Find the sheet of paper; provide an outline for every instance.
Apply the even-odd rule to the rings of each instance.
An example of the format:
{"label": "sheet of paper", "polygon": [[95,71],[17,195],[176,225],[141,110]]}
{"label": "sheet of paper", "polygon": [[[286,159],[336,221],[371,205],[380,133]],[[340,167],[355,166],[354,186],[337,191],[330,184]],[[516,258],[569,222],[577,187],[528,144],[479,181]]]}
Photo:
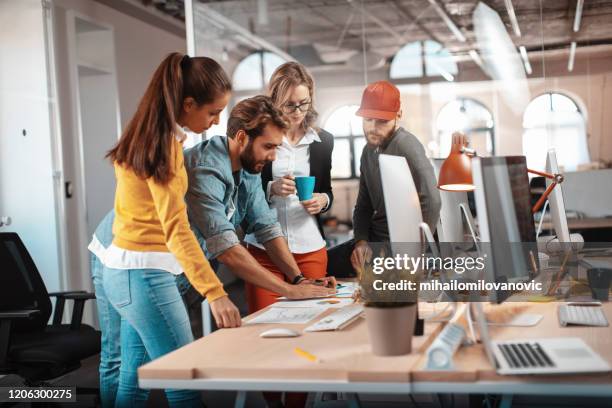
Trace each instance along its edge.
{"label": "sheet of paper", "polygon": [[336,296],[343,296],[345,295],[352,296],[355,291],[358,287],[358,283],[356,282],[343,282],[339,284],[337,288],[337,292]]}
{"label": "sheet of paper", "polygon": [[244,323],[249,324],[261,324],[266,323],[289,324],[304,324],[315,318],[325,310],[325,308],[317,307],[273,307]]}
{"label": "sheet of paper", "polygon": [[[339,298],[346,298],[350,299],[355,291],[358,287],[358,282],[341,282],[337,288],[336,294],[328,296],[323,296],[312,298],[311,299],[318,299]],[[280,301],[289,300],[285,297],[278,297],[277,299]]]}
{"label": "sheet of paper", "polygon": [[347,305],[353,304],[353,299],[349,297],[350,298],[331,298],[319,299],[297,300],[286,300],[280,301],[274,304],[273,307],[280,307],[301,308],[306,307],[313,308],[311,307],[320,308],[338,308],[343,307]]}

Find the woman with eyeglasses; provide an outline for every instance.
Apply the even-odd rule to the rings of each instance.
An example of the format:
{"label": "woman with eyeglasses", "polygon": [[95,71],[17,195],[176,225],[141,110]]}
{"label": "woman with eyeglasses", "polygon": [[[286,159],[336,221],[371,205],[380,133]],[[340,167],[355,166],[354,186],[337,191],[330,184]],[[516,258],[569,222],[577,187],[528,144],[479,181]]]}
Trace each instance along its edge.
{"label": "woman with eyeglasses", "polygon": [[[275,105],[283,111],[290,123],[290,129],[277,149],[275,161],[265,166],[262,172],[262,186],[272,209],[276,209],[279,221],[287,239],[289,247],[303,275],[310,280],[325,277],[327,266],[327,254],[320,215],[331,208],[333,197],[330,177],[332,153],[334,144],[332,135],[324,130],[314,127],[317,114],[314,108],[314,80],[301,63],[289,62],[278,67],[271,77],[268,89],[268,93]],[[250,314],[276,302],[277,294],[247,283],[247,298]],[[245,239],[250,252],[261,264],[283,280],[284,275],[271,260],[261,244],[257,242],[253,235],[248,235]],[[300,201],[297,195],[295,176],[315,176],[315,185],[312,199]],[[285,406],[302,406],[305,401],[305,394],[288,394],[285,401]],[[266,394],[266,399],[270,404],[274,394]]]}

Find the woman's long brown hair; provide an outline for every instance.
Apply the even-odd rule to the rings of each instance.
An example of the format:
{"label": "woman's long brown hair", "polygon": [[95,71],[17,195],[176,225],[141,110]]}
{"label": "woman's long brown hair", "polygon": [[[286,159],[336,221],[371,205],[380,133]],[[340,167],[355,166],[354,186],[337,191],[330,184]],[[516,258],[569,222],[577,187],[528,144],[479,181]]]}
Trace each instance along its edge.
{"label": "woman's long brown hair", "polygon": [[171,53],[162,62],[155,72],[140,102],[136,111],[115,147],[105,155],[112,161],[131,169],[140,177],[146,179],[152,177],[157,183],[166,184],[172,176],[171,166],[176,124],[181,113],[184,100],[189,97],[193,98],[198,106],[209,103],[231,90],[231,83],[227,75],[219,64],[211,58],[203,57],[191,58],[180,53]]}

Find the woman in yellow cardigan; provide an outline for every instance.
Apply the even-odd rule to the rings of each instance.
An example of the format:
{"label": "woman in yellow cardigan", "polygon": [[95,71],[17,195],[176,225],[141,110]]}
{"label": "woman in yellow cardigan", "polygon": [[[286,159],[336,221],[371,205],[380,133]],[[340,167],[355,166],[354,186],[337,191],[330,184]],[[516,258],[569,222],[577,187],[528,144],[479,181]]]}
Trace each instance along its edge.
{"label": "woman in yellow cardigan", "polygon": [[[114,165],[117,182],[115,200],[114,239],[101,258],[104,267],[102,281],[103,295],[121,317],[121,361],[119,379],[114,405],[118,407],[145,406],[148,393],[137,386],[137,368],[148,361],[159,357],[193,341],[188,315],[176,285],[175,276],[184,272],[194,288],[209,300],[212,313],[219,327],[237,327],[241,321],[238,310],[228,298],[221,283],[213,271],[189,225],[184,198],[187,188],[187,176],[183,162],[182,143],[186,137],[183,128],[200,133],[216,124],[230,97],[231,83],[223,69],[213,59],[202,57],[191,58],[178,53],[168,55],[155,72],[135,114],[116,145],[107,155]],[[199,393],[185,390],[166,390],[170,407],[202,407]]]}

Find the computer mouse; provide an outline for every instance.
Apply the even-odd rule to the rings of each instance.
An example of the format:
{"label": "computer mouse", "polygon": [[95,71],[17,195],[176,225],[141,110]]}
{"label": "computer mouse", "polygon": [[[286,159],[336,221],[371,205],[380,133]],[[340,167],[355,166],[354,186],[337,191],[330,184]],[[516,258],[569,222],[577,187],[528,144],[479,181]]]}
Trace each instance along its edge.
{"label": "computer mouse", "polygon": [[300,336],[300,333],[294,330],[286,328],[274,328],[262,332],[261,334],[260,332],[260,337],[265,338],[276,338],[291,337],[295,337]]}

